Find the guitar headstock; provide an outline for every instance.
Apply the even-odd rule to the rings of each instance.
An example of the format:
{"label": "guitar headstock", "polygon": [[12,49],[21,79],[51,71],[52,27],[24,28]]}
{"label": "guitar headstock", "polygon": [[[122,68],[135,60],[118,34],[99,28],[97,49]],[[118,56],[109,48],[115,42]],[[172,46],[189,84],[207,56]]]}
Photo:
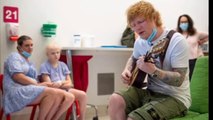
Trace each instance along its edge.
{"label": "guitar headstock", "polygon": [[165,49],[168,43],[168,39],[166,38],[163,39],[158,42],[158,43],[153,46],[152,47],[150,52],[153,54],[159,54],[163,52],[164,52]]}
{"label": "guitar headstock", "polygon": [[168,44],[168,39],[167,38],[163,38],[163,39],[158,41],[155,45],[152,46],[150,50],[149,50],[145,56],[145,62],[150,61],[150,60],[152,57],[153,56],[159,55],[160,54],[164,52],[166,47]]}

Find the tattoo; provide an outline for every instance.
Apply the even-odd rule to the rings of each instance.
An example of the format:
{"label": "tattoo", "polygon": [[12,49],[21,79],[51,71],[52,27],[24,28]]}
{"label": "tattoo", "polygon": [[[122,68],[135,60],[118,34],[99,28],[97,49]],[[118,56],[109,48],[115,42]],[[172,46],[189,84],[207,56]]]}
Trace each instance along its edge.
{"label": "tattoo", "polygon": [[164,83],[174,86],[178,87],[182,85],[183,81],[184,81],[187,70],[187,68],[174,68],[173,71],[164,71],[160,69],[157,68],[155,72],[155,75],[156,73],[158,79],[162,80]]}
{"label": "tattoo", "polygon": [[132,64],[133,66],[134,59],[132,55],[128,60],[126,66],[127,69],[131,71],[133,67]]}

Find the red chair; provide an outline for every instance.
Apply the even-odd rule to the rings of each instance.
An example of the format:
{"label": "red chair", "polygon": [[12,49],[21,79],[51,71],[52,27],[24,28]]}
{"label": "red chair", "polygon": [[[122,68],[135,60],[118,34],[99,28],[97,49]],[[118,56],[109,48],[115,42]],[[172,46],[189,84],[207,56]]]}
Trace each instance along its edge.
{"label": "red chair", "polygon": [[[73,76],[72,80],[74,80],[73,83],[74,84],[74,88],[85,91],[85,92],[87,91],[88,83],[88,60],[89,60],[93,57],[91,56],[72,56],[70,62],[70,64],[66,61],[68,60],[67,59],[66,55],[61,55],[60,57],[60,61],[62,61],[66,63],[67,63],[68,67],[72,72],[73,70]],[[98,120],[97,108],[96,106],[91,104],[88,104],[86,105],[94,109],[95,111],[95,117],[94,115],[93,120]],[[73,111],[77,111],[77,116],[81,115],[80,114],[80,108],[78,108],[79,106],[77,101],[76,108],[76,110],[72,110],[72,108],[68,109],[68,113],[71,113]],[[68,118],[66,116],[66,120],[70,119],[69,118],[70,114],[67,114]],[[73,66],[73,69],[71,69],[71,67],[72,65]],[[72,113],[72,115],[75,115],[75,113]],[[74,116],[74,119],[75,120],[78,120],[76,119],[75,118]],[[71,66],[70,67],[69,65],[71,64]],[[79,114],[78,112],[79,110]]]}
{"label": "red chair", "polygon": [[[65,120],[70,120],[70,115],[72,115],[71,118],[72,116],[72,120],[77,120],[77,117],[81,116],[80,115],[80,109],[79,104],[77,100],[75,100],[73,105],[70,106],[70,108],[68,108],[66,115],[66,116]],[[75,111],[77,113],[72,113],[72,111]]]}
{"label": "red chair", "polygon": [[[77,120],[77,117],[81,116],[80,115],[80,109],[79,104],[77,100],[75,100],[73,104],[69,107],[66,113],[66,117],[65,120],[70,120],[70,118],[73,120]],[[42,76],[38,76],[39,81],[42,82],[41,77]],[[74,112],[76,113],[73,113]]]}
{"label": "red chair", "polygon": [[[27,107],[33,107],[31,112],[30,119],[31,120],[33,120],[35,115],[36,109],[39,104],[29,104],[31,105],[27,105]],[[3,74],[0,74],[0,89],[2,93],[2,97],[3,95]],[[4,111],[3,106],[0,111],[0,120],[3,120]],[[6,120],[11,120],[11,117],[9,113],[7,116],[6,114]]]}

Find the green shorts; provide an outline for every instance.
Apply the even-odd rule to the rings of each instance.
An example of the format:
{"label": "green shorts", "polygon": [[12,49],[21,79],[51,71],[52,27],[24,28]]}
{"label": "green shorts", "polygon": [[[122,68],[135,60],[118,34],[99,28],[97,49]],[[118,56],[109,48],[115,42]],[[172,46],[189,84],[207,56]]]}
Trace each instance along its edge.
{"label": "green shorts", "polygon": [[150,90],[140,89],[133,87],[129,87],[128,89],[123,91],[117,92],[117,94],[121,95],[124,99],[126,103],[126,107],[125,111],[128,116],[134,120],[165,120],[173,118],[177,116],[183,116],[186,114],[187,110],[187,109],[184,104],[180,101],[170,96],[155,92],[153,92]]}

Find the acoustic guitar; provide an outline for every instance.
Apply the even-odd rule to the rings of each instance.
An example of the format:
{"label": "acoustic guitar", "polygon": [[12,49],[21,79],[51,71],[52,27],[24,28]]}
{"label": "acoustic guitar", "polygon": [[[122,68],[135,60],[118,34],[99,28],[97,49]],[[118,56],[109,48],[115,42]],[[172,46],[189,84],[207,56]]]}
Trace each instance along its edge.
{"label": "acoustic guitar", "polygon": [[[154,64],[154,59],[155,59],[159,56],[161,60],[162,55],[164,58],[165,53],[169,43],[170,39],[166,38],[165,38],[161,40],[157,43],[158,44],[153,45],[149,51],[148,50],[145,56],[144,61],[145,62],[149,62]],[[138,68],[136,64],[137,59],[133,58],[132,69],[131,71],[132,75],[130,79],[131,81],[129,85],[132,86],[139,88],[142,88],[143,86],[144,81],[147,74],[148,73],[146,73]],[[161,63],[163,62],[162,60]]]}

